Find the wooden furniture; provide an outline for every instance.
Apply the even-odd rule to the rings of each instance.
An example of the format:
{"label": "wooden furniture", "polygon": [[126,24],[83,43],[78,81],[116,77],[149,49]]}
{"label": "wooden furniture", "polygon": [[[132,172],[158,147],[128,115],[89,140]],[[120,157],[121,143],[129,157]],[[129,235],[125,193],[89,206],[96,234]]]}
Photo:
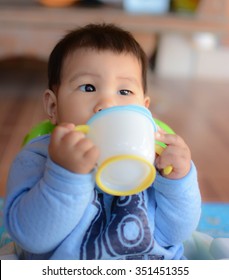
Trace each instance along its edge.
{"label": "wooden furniture", "polygon": [[217,13],[215,14],[210,11],[210,16],[207,16],[206,9],[202,8],[202,13],[191,16],[166,15],[162,16],[150,15],[143,15],[129,14],[120,8],[105,6],[97,8],[84,8],[75,6],[63,8],[50,8],[37,5],[33,5],[20,7],[12,6],[1,6],[0,11],[0,40],[1,44],[0,51],[0,59],[15,56],[28,56],[35,57],[46,60],[48,55],[55,44],[63,35],[67,31],[90,22],[110,22],[118,24],[129,30],[138,36],[146,38],[151,36],[156,33],[171,32],[181,32],[190,33],[203,31],[216,33],[227,37],[229,30],[229,23],[228,19],[229,11],[227,1],[223,1],[227,7],[222,12],[228,11],[224,15]]}

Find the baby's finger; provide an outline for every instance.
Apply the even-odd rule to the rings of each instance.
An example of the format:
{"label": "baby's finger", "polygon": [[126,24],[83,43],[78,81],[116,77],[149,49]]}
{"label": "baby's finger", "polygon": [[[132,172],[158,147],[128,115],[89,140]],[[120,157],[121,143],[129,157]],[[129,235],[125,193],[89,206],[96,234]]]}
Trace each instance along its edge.
{"label": "baby's finger", "polygon": [[157,132],[160,134],[165,134],[168,133],[159,126],[157,126]]}
{"label": "baby's finger", "polygon": [[69,129],[70,130],[74,130],[75,126],[73,123],[61,123],[57,126],[60,127],[64,127]]}
{"label": "baby's finger", "polygon": [[100,152],[97,146],[92,146],[84,155],[85,160],[92,163],[93,166],[97,161],[100,153]]}
{"label": "baby's finger", "polygon": [[79,151],[80,151],[81,154],[84,154],[93,147],[94,147],[94,143],[89,139],[84,137],[85,138],[80,139],[80,141],[79,141],[75,144],[75,148]]}
{"label": "baby's finger", "polygon": [[75,145],[81,141],[83,139],[85,139],[85,134],[81,132],[77,132],[73,130],[74,131],[71,131],[66,134],[62,137],[61,142],[67,147],[71,147]]}
{"label": "baby's finger", "polygon": [[158,169],[163,169],[172,164],[172,160],[170,159],[173,159],[169,156],[159,156],[161,157],[157,157],[155,161],[155,164]]}
{"label": "baby's finger", "polygon": [[66,124],[61,125],[58,125],[54,130],[51,136],[50,143],[51,145],[58,146],[62,141],[63,143],[63,144],[67,146],[71,146],[73,145],[81,139],[85,137],[85,136],[83,133],[79,132],[75,132],[74,129],[75,126],[71,124]]}
{"label": "baby's finger", "polygon": [[51,137],[50,141],[52,144],[59,143],[60,141],[64,136],[65,135],[69,132],[69,128],[64,126],[65,125],[60,125],[56,126],[51,135]]}
{"label": "baby's finger", "polygon": [[169,134],[157,132],[155,134],[155,139],[158,141],[165,143],[167,145],[171,145],[178,146],[182,145],[183,147],[184,143],[184,142],[182,138],[175,134]]}

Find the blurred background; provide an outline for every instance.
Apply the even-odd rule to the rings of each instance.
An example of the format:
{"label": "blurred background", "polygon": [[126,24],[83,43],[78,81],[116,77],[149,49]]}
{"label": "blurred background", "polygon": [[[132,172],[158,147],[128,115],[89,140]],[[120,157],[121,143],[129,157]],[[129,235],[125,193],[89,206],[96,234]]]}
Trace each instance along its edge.
{"label": "blurred background", "polygon": [[108,1],[47,0],[0,0],[0,196],[4,197],[7,175],[11,162],[21,147],[22,139],[32,126],[45,118],[42,106],[42,94],[47,85],[46,70],[48,56],[55,44],[67,31],[91,22],[113,22],[132,32],[147,54],[149,61],[148,79],[149,83],[148,93],[151,97],[152,103],[150,109],[154,115],[170,125],[177,133],[183,137],[190,147],[193,159],[198,169],[199,182],[202,196],[204,202],[229,202],[229,173],[227,169],[229,165],[229,130],[228,126],[229,116],[228,106],[229,102],[229,1],[221,0],[114,0]]}

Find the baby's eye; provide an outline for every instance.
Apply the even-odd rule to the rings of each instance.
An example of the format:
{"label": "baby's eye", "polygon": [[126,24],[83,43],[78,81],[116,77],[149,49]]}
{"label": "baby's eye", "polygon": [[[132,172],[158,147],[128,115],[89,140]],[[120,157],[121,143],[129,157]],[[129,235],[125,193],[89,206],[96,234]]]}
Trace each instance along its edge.
{"label": "baby's eye", "polygon": [[96,91],[95,87],[93,85],[89,84],[84,84],[86,85],[81,85],[80,88],[81,91],[86,92],[92,92]]}
{"label": "baby's eye", "polygon": [[120,95],[131,95],[132,93],[132,91],[125,89],[121,90],[119,92]]}

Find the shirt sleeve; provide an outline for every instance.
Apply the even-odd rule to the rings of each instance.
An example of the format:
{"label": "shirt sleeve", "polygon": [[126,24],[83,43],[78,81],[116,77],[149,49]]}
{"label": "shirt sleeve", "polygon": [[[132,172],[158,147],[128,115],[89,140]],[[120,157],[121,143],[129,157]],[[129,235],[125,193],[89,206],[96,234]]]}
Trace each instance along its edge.
{"label": "shirt sleeve", "polygon": [[93,174],[82,175],[73,173],[55,164],[51,159],[27,150],[23,150],[17,157],[12,166],[9,175],[7,188],[8,192],[5,204],[4,219],[6,227],[13,240],[19,244],[22,248],[30,252],[39,254],[48,252],[54,249],[74,228],[80,221],[86,209],[92,198],[94,187]]}
{"label": "shirt sleeve", "polygon": [[183,178],[177,180],[167,179],[159,175],[154,185],[155,191],[156,206],[155,219],[155,238],[160,245],[164,247],[178,244],[189,238],[192,233],[196,228],[199,221],[201,210],[201,200],[197,177],[196,169],[192,161],[191,169],[188,175]]}

